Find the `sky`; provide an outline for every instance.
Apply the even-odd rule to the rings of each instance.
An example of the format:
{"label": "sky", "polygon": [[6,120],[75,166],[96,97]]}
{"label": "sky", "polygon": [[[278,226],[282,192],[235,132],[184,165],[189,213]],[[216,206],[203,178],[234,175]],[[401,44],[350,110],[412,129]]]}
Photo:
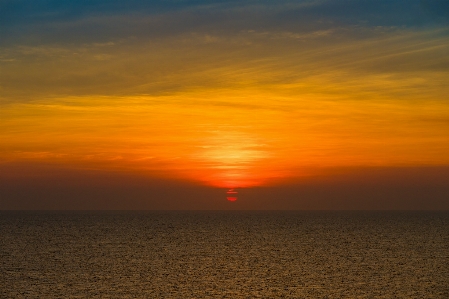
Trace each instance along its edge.
{"label": "sky", "polygon": [[[270,1],[184,0],[126,1],[0,0],[0,209],[140,209],[299,210],[306,209],[449,210],[449,2],[442,0],[286,0]],[[238,201],[226,201],[229,189],[237,191]]]}

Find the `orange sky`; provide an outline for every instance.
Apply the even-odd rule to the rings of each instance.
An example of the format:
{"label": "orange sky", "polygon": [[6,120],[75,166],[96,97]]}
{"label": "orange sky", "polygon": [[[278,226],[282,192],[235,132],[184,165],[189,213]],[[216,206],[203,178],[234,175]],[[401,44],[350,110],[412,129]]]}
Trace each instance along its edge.
{"label": "orange sky", "polygon": [[[0,46],[0,163],[8,169],[29,164],[53,165],[67,169],[124,173],[151,178],[157,177],[222,188],[236,188],[283,185],[337,172],[345,169],[449,166],[449,92],[448,77],[449,29],[428,6],[422,26],[387,12],[360,9],[360,19],[345,12],[345,5],[332,12],[330,2],[310,1],[297,5],[281,1],[274,9],[233,4],[229,6],[171,6],[156,14],[134,14],[120,10],[103,13],[101,9],[64,20],[35,19],[19,24],[11,19],[3,25],[6,30],[30,29],[2,41]],[[288,16],[293,11],[307,17],[308,22]],[[384,18],[362,21],[377,13]],[[209,14],[216,15],[217,21],[210,19]],[[123,25],[119,31],[114,24]]]}
{"label": "orange sky", "polygon": [[449,117],[449,107],[442,100],[423,103],[416,99],[397,101],[386,99],[355,100],[338,94],[328,95],[297,95],[276,93],[271,90],[251,90],[192,92],[166,96],[70,97],[4,105],[2,109],[2,158],[3,162],[32,161],[63,164],[69,167],[123,171],[188,179],[219,187],[243,187],[272,184],[287,178],[313,175],[337,167],[449,165],[449,123],[444,121]]}

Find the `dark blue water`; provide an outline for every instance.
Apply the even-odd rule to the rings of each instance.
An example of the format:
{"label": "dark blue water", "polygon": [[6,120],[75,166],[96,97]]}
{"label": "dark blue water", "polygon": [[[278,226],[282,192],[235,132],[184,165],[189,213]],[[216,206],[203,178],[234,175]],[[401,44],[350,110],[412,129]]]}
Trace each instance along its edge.
{"label": "dark blue water", "polygon": [[449,212],[0,212],[0,298],[440,298],[449,299]]}

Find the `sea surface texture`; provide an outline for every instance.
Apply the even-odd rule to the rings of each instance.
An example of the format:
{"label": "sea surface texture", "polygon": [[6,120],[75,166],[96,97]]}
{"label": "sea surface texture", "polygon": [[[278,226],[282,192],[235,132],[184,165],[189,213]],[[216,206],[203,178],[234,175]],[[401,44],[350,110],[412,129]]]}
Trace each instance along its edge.
{"label": "sea surface texture", "polygon": [[0,298],[409,298],[449,298],[449,212],[0,212]]}

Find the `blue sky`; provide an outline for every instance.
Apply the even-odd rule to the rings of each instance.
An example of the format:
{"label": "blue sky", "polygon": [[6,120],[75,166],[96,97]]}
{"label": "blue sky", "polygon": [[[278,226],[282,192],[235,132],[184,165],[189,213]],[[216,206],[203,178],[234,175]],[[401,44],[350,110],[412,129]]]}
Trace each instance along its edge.
{"label": "blue sky", "polygon": [[303,1],[112,1],[55,1],[30,0],[26,1],[0,1],[1,44],[4,46],[9,44],[30,43],[34,44],[56,42],[60,43],[101,41],[132,36],[143,37],[155,37],[182,33],[187,31],[206,32],[237,32],[241,30],[287,30],[295,32],[307,32],[319,29],[324,30],[337,27],[362,27],[371,28],[381,26],[392,28],[420,28],[432,26],[448,26],[449,6],[447,1],[437,0],[401,0],[389,1],[385,0]]}

